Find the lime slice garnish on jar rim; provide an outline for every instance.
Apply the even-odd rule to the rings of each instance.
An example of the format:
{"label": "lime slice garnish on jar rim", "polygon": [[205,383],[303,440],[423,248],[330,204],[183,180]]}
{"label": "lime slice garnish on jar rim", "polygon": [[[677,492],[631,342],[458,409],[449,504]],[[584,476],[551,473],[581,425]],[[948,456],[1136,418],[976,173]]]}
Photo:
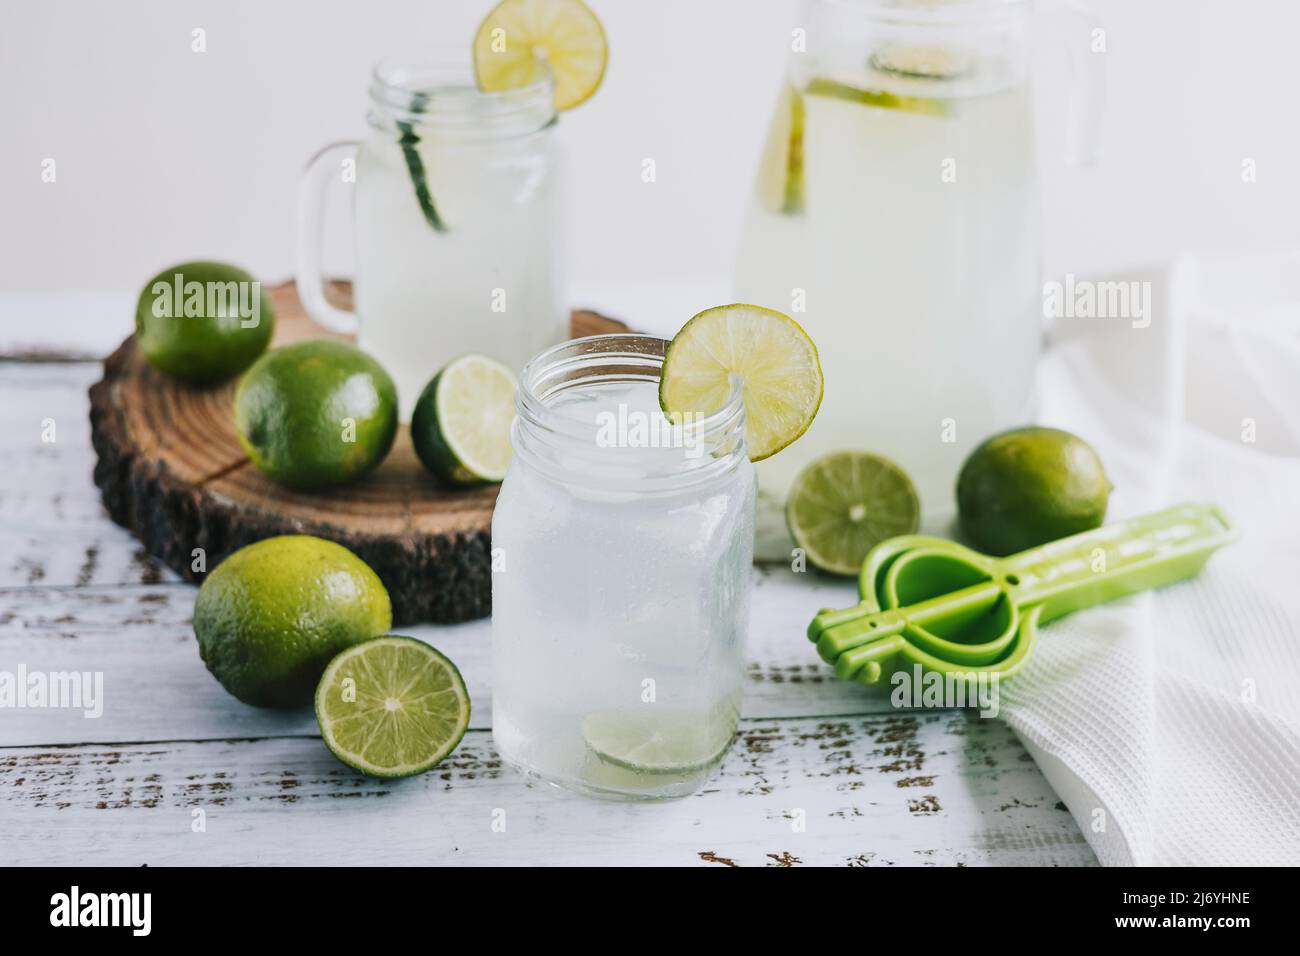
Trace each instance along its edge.
{"label": "lime slice garnish on jar rim", "polygon": [[661,407],[670,418],[680,415],[706,415],[723,408],[731,396],[735,377],[740,380],[746,415],[746,443],[751,461],[766,459],[792,443],[806,431],[820,406],[823,392],[823,377],[816,347],[805,331],[791,318],[774,310],[750,304],[732,304],[705,310],[688,321],[667,346],[658,393]]}
{"label": "lime slice garnish on jar rim", "polygon": [[482,21],[473,42],[473,58],[479,87],[486,92],[498,92],[527,86],[538,78],[543,64],[550,72],[555,82],[555,108],[560,111],[572,109],[592,96],[603,80],[608,57],[608,45],[601,22],[582,0],[502,0]]}

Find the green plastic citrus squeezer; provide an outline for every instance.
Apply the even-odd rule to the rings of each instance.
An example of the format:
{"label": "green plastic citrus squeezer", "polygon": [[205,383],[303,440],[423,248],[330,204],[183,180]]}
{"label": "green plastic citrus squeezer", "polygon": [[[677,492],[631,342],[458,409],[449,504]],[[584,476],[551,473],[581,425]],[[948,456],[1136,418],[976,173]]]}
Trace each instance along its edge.
{"label": "green plastic citrus squeezer", "polygon": [[807,635],[839,678],[870,684],[915,666],[969,680],[981,674],[1009,677],[1023,666],[1035,646],[1039,626],[1074,611],[1196,575],[1216,549],[1235,539],[1236,533],[1216,506],[1185,503],[1163,511],[1075,535],[1003,558],[991,558],[948,540],[918,535],[900,536],[881,542],[868,553],[859,576],[860,603],[851,608],[822,610],[810,624]]}

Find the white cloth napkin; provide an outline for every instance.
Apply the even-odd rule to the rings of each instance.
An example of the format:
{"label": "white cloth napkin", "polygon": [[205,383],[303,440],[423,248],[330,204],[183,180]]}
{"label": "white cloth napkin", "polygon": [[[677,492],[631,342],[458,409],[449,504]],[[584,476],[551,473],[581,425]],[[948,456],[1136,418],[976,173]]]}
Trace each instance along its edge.
{"label": "white cloth napkin", "polygon": [[1153,313],[1145,329],[1128,319],[1062,319],[1040,370],[1040,422],[1076,432],[1098,448],[1114,485],[1108,522],[1184,501],[1216,502],[1240,530],[1241,539],[1218,552],[1195,580],[1069,616],[1046,627],[1027,671],[1002,687],[1001,711],[1070,809],[1103,865],[1300,865],[1300,255],[1299,251],[1260,257],[1185,260],[1162,272],[1107,278],[1151,282]]}

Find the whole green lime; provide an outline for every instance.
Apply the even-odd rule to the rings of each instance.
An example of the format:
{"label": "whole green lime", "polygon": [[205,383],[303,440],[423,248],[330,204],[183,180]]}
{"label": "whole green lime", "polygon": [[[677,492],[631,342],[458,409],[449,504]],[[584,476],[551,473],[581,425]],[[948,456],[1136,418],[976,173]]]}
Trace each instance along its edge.
{"label": "whole green lime", "polygon": [[196,601],[193,620],[201,657],[209,670],[229,693],[247,704],[266,707],[296,707],[312,702],[318,681],[332,658],[345,648],[387,632],[391,625],[391,603],[386,589],[374,571],[350,551],[334,542],[306,535],[272,537],[240,549],[221,562],[203,582]]}
{"label": "whole green lime", "polygon": [[346,482],[365,474],[379,464],[391,448],[397,429],[397,392],[391,377],[374,359],[353,346],[338,341],[315,340],[275,349],[258,360],[242,379],[234,399],[234,418],[239,440],[255,466],[274,479],[293,489],[310,490]]}
{"label": "whole green lime", "polygon": [[1025,427],[998,434],[985,441],[967,458],[957,481],[957,499],[961,528],[973,545],[988,554],[1002,556],[1100,526],[1104,520],[1111,486],[1098,455],[1090,445],[1067,431],[1042,427]]}
{"label": "whole green lime", "polygon": [[190,384],[212,384],[221,382],[244,370],[266,349],[274,328],[274,312],[270,297],[249,273],[232,265],[217,262],[199,261],[178,264],[157,274],[143,287],[136,308],[136,344],[153,366]]}

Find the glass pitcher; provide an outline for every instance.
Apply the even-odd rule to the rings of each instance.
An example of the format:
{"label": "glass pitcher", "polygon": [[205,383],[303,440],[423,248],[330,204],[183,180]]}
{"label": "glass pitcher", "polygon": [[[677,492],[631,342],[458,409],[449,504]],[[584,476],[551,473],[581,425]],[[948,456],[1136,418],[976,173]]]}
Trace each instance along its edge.
{"label": "glass pitcher", "polygon": [[[915,480],[928,524],[954,511],[954,479],[968,452],[991,433],[1029,421],[1034,369],[1043,327],[1034,135],[1028,79],[1030,3],[1025,0],[805,0],[743,235],[735,279],[737,298],[788,312],[807,329],[819,349],[826,381],[823,404],[807,435],[758,469],[762,501],[780,507],[797,472],[815,458],[836,450],[870,450],[896,460]],[[1076,102],[1071,143],[1082,161],[1098,117],[1093,96]],[[1099,57],[1081,75],[1095,93]]]}
{"label": "glass pitcher", "polygon": [[[469,351],[489,354],[517,372],[533,353],[565,338],[561,158],[555,139],[554,87],[550,73],[519,89],[491,94],[478,90],[467,54],[443,50],[431,61],[384,60],[375,68],[369,93],[368,137],[359,143],[339,143],[322,150],[306,168],[300,197],[298,291],[311,318],[333,330],[358,334],[359,344],[387,369],[396,382],[403,421],[408,421],[421,390],[446,362]],[[320,263],[323,201],[328,187],[354,182],[355,314],[337,308],[324,298]]]}

